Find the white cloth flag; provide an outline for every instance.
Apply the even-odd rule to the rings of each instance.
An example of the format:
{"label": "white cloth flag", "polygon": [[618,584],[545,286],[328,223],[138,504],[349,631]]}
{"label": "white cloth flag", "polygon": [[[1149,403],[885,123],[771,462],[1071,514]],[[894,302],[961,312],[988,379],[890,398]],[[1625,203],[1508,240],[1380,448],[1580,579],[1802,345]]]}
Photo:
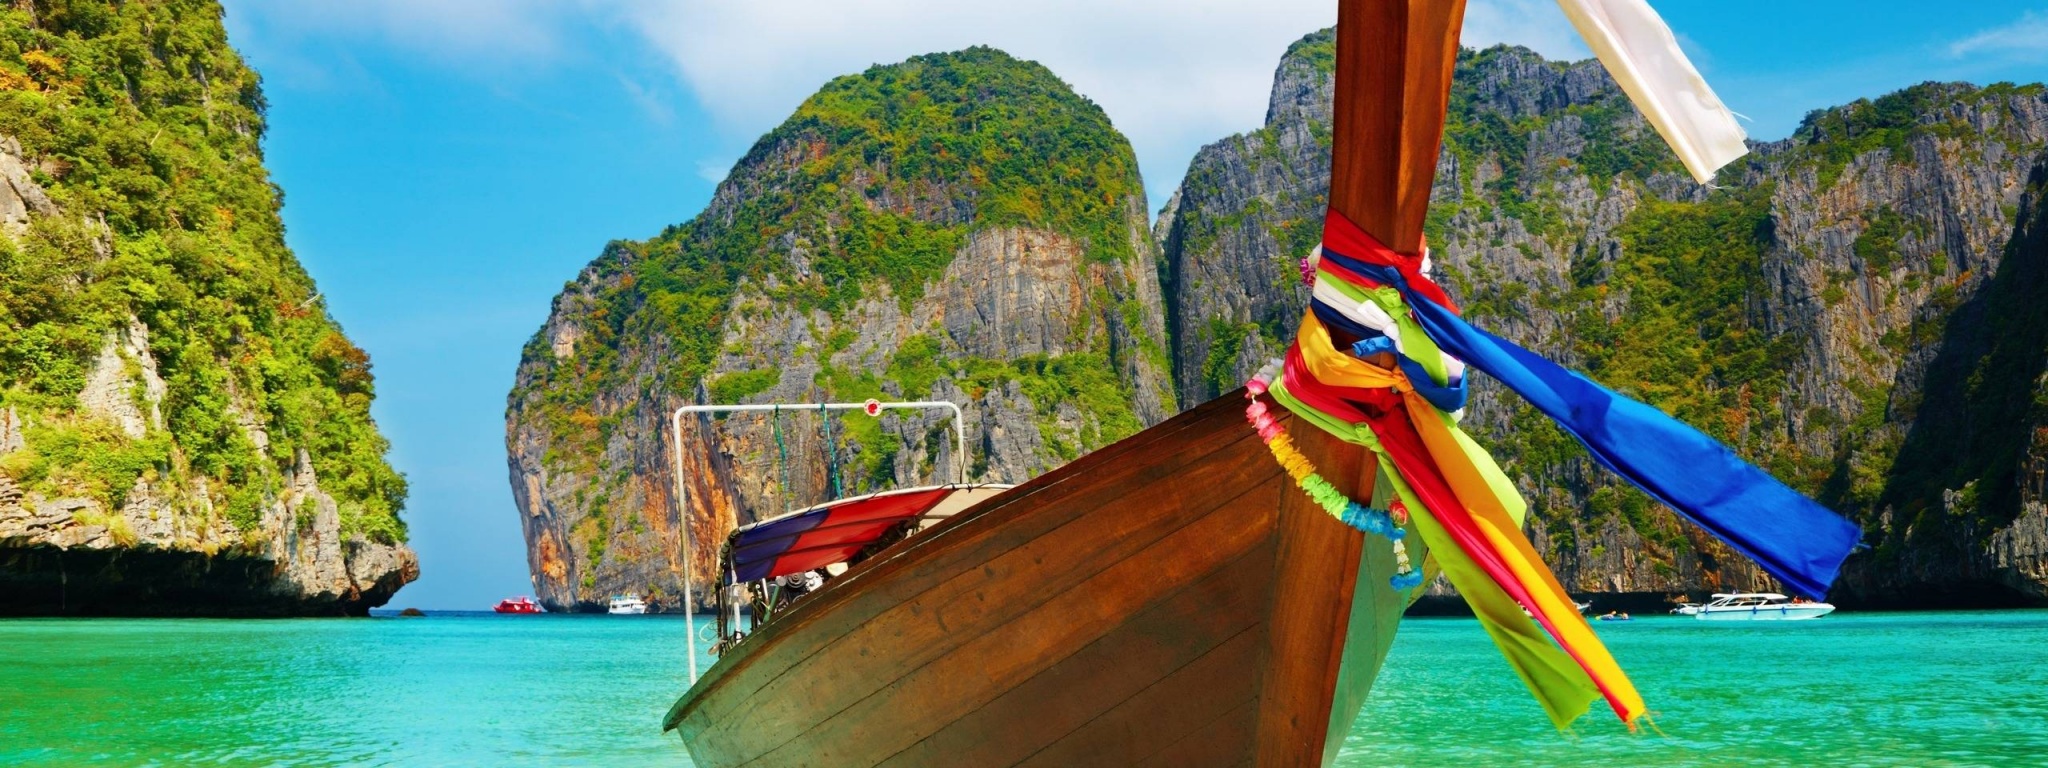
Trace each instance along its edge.
{"label": "white cloth flag", "polygon": [[1681,50],[1669,28],[1644,0],[1558,0],[1563,10],[1614,79],[1680,158],[1695,179],[1704,185],[1712,180],[1716,170],[1747,152],[1744,132]]}

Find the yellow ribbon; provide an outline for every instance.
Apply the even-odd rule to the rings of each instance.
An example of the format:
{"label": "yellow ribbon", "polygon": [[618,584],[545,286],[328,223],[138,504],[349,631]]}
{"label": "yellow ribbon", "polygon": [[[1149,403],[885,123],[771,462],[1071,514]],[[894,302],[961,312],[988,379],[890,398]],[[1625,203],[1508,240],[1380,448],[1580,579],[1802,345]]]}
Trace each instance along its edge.
{"label": "yellow ribbon", "polygon": [[[1477,527],[1535,603],[1527,609],[1543,616],[1556,631],[1558,646],[1551,644],[1535,621],[1449,538],[1448,534],[1426,514],[1417,514],[1418,530],[1444,570],[1558,727],[1565,727],[1606,690],[1620,718],[1631,725],[1647,711],[1641,697],[1521,531],[1527,506],[1498,465],[1449,418],[1416,392],[1400,369],[1381,368],[1336,350],[1327,328],[1309,311],[1301,322],[1298,343],[1309,374],[1332,386],[1395,389],[1428,452]],[[1425,511],[1374,440],[1370,444],[1411,512]],[[1403,333],[1404,348],[1412,354],[1436,359],[1435,345],[1424,338],[1420,349]],[[1411,323],[1403,306],[1381,305],[1405,327]],[[1355,424],[1338,435],[1348,441],[1364,444],[1357,433],[1370,431]],[[1310,410],[1288,395],[1281,401],[1297,414]],[[1276,381],[1276,399],[1285,393]]]}

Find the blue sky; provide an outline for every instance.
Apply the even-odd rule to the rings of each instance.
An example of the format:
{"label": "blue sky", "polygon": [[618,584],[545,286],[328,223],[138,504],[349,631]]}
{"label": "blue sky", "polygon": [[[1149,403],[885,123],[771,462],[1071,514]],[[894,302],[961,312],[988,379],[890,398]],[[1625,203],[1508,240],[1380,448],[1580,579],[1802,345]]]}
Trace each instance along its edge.
{"label": "blue sky", "polygon": [[[1018,0],[1000,5],[931,0],[789,0],[719,3],[612,0],[226,0],[231,41],[263,75],[269,103],[268,166],[286,194],[287,240],[320,284],[333,314],[374,359],[379,395],[374,411],[414,489],[406,516],[425,572],[391,607],[474,608],[531,590],[505,463],[503,408],[521,346],[545,320],[551,297],[612,238],[644,238],[697,214],[734,159],[828,78],[917,54],[986,43],[1043,62],[1104,108],[1133,142],[1154,208],[1171,192],[1199,145],[1261,124],[1272,67],[1289,41],[1335,20],[1329,0],[1126,0]],[[2048,2],[1719,2],[1655,1],[1724,103],[1752,118],[1753,137],[1787,136],[1806,112],[1927,80],[2048,81]],[[1548,0],[1470,0],[1465,43],[1518,42],[1553,57],[1583,58],[1587,52]]]}

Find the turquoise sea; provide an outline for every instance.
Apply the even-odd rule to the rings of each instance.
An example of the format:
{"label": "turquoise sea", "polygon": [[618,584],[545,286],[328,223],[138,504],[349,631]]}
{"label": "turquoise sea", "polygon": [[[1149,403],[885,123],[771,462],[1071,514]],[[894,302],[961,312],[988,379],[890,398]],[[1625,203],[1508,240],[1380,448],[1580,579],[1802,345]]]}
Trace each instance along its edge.
{"label": "turquoise sea", "polygon": [[[688,765],[681,743],[658,733],[658,719],[683,687],[685,623],[669,617],[544,616],[502,617],[487,614],[343,620],[0,620],[0,765]],[[1349,766],[1634,765],[1964,766],[2048,764],[2048,610],[1956,613],[1844,614],[1801,624],[1714,625],[1669,616],[1596,626],[1649,701],[1661,733],[1630,734],[1602,710],[1580,721],[1574,734],[1554,731],[1472,620],[1409,619],[1345,748],[1342,763]]]}

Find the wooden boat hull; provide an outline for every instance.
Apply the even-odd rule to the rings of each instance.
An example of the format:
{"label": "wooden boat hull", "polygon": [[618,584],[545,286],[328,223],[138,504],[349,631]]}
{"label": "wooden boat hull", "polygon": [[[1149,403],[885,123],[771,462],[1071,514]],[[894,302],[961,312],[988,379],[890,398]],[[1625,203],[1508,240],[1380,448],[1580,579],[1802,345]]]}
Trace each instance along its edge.
{"label": "wooden boat hull", "polygon": [[[1242,418],[1241,393],[1210,402],[969,509],[842,575],[728,653],[676,703],[664,725],[679,731],[700,766],[1311,765],[1331,763],[1380,666],[1407,600],[1387,584],[1394,567],[1390,542],[1370,539],[1331,518],[1295,488]],[[1464,0],[1339,0],[1330,206],[1402,253],[1420,253]],[[1308,426],[1288,430],[1323,478],[1354,499],[1372,494],[1367,452]]]}
{"label": "wooden boat hull", "polygon": [[[1389,542],[1366,538],[1307,502],[1243,420],[1241,393],[1213,401],[967,510],[839,578],[727,654],[674,705],[664,726],[678,730],[699,766],[1310,765],[1330,762],[1374,677],[1408,599],[1386,584],[1393,567]],[[1350,487],[1372,477],[1361,452],[1299,427],[1297,440],[1333,481]]]}

